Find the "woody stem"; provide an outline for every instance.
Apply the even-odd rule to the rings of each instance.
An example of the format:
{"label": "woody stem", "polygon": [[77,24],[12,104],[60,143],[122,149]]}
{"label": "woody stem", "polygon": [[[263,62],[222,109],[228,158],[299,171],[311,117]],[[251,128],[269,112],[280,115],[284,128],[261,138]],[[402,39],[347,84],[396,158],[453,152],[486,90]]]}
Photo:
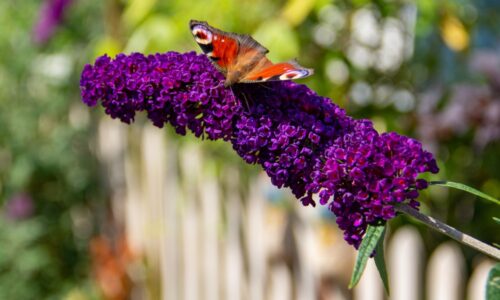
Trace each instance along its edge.
{"label": "woody stem", "polygon": [[420,221],[431,228],[448,236],[454,239],[459,242],[485,254],[498,260],[500,260],[500,249],[496,248],[485,243],[466,234],[461,232],[454,228],[444,223],[429,216],[423,214],[411,207],[405,204],[399,203],[395,205],[397,211],[407,214]]}

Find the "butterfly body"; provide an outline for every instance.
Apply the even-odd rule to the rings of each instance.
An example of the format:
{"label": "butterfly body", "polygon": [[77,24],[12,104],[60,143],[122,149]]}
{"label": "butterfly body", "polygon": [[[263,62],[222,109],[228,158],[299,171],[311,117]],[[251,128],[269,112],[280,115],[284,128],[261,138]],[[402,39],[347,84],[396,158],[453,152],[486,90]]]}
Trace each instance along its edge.
{"label": "butterfly body", "polygon": [[205,22],[190,20],[190,27],[192,34],[202,50],[209,58],[217,69],[225,75],[226,79],[224,85],[227,87],[237,83],[246,83],[296,79],[306,77],[313,74],[313,70],[302,67],[297,62],[292,61],[275,64],[270,61],[265,55],[270,51],[264,47],[248,35],[225,32],[210,26]]}

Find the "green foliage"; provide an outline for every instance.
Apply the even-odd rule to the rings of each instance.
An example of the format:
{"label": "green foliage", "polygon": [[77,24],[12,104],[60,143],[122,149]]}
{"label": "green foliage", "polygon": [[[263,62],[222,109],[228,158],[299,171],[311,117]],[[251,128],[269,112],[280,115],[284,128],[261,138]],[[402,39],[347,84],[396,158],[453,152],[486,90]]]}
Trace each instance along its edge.
{"label": "green foliage", "polygon": [[[378,244],[383,244],[383,239],[386,227],[384,223],[384,225],[374,226],[371,225],[367,227],[366,233],[358,250],[358,253],[353,272],[349,285],[349,289],[355,287],[360,280],[366,266],[368,260],[378,246]],[[385,266],[380,266],[382,267],[378,267],[380,273],[387,291],[389,290],[387,280],[387,275],[385,270]],[[378,258],[379,263],[383,262],[383,259]]]}
{"label": "green foliage", "polygon": [[490,271],[488,276],[486,288],[486,299],[489,300],[493,300],[498,299],[498,298],[500,294],[500,265],[498,262]]}
{"label": "green foliage", "polygon": [[[31,32],[37,16],[40,2],[32,0],[19,3],[12,1],[0,1],[0,55],[3,59],[0,65],[0,284],[0,299],[49,299],[62,298],[69,289],[83,283],[89,275],[88,239],[94,228],[87,228],[86,234],[77,233],[74,217],[79,212],[99,203],[102,197],[96,160],[91,151],[92,130],[91,117],[85,108],[81,107],[77,82],[83,62],[87,60],[89,56],[84,45],[89,41],[89,36],[99,28],[93,25],[81,26],[89,21],[88,14],[99,16],[98,7],[86,4],[72,6],[64,27],[58,28],[54,37],[48,44],[39,46],[33,43]],[[32,212],[18,217],[11,207],[15,197],[20,193],[27,195],[33,207]],[[85,224],[94,223],[91,215]]]}
{"label": "green foliage", "polygon": [[[0,218],[0,243],[2,246],[0,249],[0,295],[6,299],[30,299],[37,298],[37,296],[43,294],[41,290],[43,287],[36,283],[40,277],[45,277],[50,280],[56,279],[48,272],[43,272],[51,267],[51,264],[55,263],[48,250],[40,241],[44,233],[42,223],[38,220],[34,219],[16,224],[10,223],[3,218]],[[23,280],[18,279],[23,278]]]}
{"label": "green foliage", "polygon": [[389,281],[385,260],[385,256],[384,245],[385,235],[386,231],[384,230],[375,249],[376,252],[374,258],[375,263],[380,276],[384,286],[387,295],[390,295]]}
{"label": "green foliage", "polygon": [[435,182],[430,182],[431,185],[439,185],[443,186],[457,189],[462,190],[494,203],[498,205],[500,205],[500,200],[494,198],[478,190],[468,186],[464,184],[459,183],[450,181],[433,181]]}

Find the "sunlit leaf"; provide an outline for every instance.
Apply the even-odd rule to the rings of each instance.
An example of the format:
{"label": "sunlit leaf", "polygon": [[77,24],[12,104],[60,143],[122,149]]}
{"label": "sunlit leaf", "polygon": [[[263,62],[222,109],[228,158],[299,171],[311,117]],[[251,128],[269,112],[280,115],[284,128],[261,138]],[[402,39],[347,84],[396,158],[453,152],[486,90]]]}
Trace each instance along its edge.
{"label": "sunlit leaf", "polygon": [[111,57],[115,57],[114,56],[122,51],[119,41],[116,40],[109,36],[105,36],[100,40],[97,43],[95,47],[94,55],[96,58],[105,54],[106,54]]}
{"label": "sunlit leaf", "polygon": [[285,6],[282,13],[283,18],[287,20],[290,24],[295,25],[301,24],[314,7],[317,0],[289,0]]}
{"label": "sunlit leaf", "polygon": [[135,26],[147,16],[152,10],[157,1],[155,0],[129,0],[127,6],[123,15],[123,20],[129,25],[133,27]]}
{"label": "sunlit leaf", "polygon": [[385,290],[388,295],[390,295],[389,281],[388,276],[385,260],[384,245],[385,230],[384,230],[377,244],[375,257],[374,258],[376,266],[382,281],[384,285]]}
{"label": "sunlit leaf", "polygon": [[141,52],[161,52],[166,49],[173,50],[183,50],[175,48],[179,47],[178,39],[179,31],[175,24],[167,17],[160,15],[149,16],[136,30],[134,30],[125,48],[125,52],[132,52],[136,51]]}
{"label": "sunlit leaf", "polygon": [[500,205],[500,200],[494,198],[478,190],[468,186],[467,185],[455,182],[447,181],[431,181],[430,184],[433,185],[439,185],[453,188],[465,191],[466,192],[473,194],[484,199],[492,202],[498,205]]}
{"label": "sunlit leaf", "polygon": [[280,61],[289,60],[297,57],[299,53],[299,43],[296,34],[290,24],[283,20],[271,20],[262,24],[254,33],[252,36],[263,45],[270,50],[268,57],[274,61]]}
{"label": "sunlit leaf", "polygon": [[384,234],[385,230],[385,225],[381,226],[373,226],[369,225],[367,229],[364,237],[358,251],[358,254],[351,279],[349,285],[350,289],[357,285],[364,271],[367,262],[370,256],[376,248],[379,241]]}

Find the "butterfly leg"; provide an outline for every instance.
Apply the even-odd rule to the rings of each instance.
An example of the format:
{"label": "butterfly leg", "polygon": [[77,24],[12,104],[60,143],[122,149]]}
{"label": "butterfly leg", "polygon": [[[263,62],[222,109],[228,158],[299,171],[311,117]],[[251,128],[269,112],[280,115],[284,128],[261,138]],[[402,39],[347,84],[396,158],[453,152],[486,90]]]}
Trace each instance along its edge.
{"label": "butterfly leg", "polygon": [[[241,103],[244,108],[247,112],[250,112],[250,106],[247,98],[244,92],[242,91],[238,91],[238,93],[237,93],[239,97],[238,97],[242,103]],[[235,97],[236,100],[236,94],[235,90],[234,90],[232,85],[229,87],[233,93],[233,94]],[[242,100],[244,101],[241,101]]]}
{"label": "butterfly leg", "polygon": [[245,107],[247,111],[248,112],[250,113],[251,112],[250,109],[250,104],[248,99],[247,98],[245,93],[243,93],[241,94],[244,100]]}

